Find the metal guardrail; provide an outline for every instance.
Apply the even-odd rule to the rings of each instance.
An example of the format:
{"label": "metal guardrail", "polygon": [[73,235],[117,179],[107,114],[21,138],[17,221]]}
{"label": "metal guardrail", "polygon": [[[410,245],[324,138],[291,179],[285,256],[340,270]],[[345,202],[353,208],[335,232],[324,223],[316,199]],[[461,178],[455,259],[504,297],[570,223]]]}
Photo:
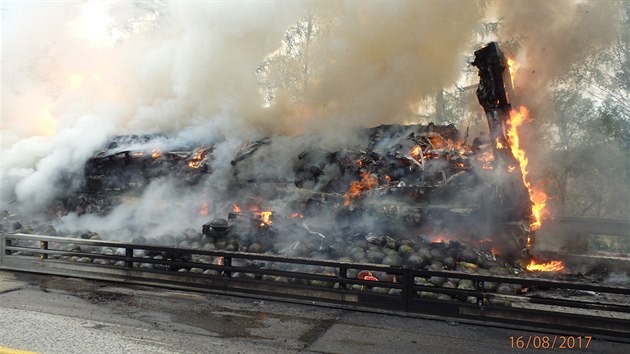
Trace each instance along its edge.
{"label": "metal guardrail", "polygon": [[[432,271],[380,265],[351,263],[239,252],[183,249],[148,245],[23,234],[0,234],[0,269],[121,282],[191,290],[269,298],[362,310],[428,316],[496,325],[525,327],[557,332],[606,337],[630,342],[630,305],[627,301],[613,302],[530,296],[526,294],[501,294],[486,290],[486,283],[503,283],[516,284],[523,288],[558,289],[569,291],[586,291],[609,296],[630,296],[630,289],[582,283],[506,276],[488,276],[450,271]],[[425,280],[437,277],[472,281],[474,290],[429,286]],[[356,274],[361,271],[372,271],[379,281],[359,279]]]}
{"label": "metal guardrail", "polygon": [[605,235],[625,237],[630,237],[630,221],[626,220],[603,219],[576,217],[570,217],[565,216],[561,217],[558,217],[553,220],[549,220],[545,222],[545,230],[564,233],[570,233],[583,235],[587,235],[591,234],[596,235]]}

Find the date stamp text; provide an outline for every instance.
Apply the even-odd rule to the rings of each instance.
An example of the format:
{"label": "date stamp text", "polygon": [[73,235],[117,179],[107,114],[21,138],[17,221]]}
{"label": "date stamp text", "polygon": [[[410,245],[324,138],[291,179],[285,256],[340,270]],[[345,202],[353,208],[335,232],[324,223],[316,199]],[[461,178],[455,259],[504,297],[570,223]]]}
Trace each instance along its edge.
{"label": "date stamp text", "polygon": [[514,349],[588,349],[592,338],[592,336],[572,336],[550,335],[530,335],[526,336],[509,336],[510,347]]}

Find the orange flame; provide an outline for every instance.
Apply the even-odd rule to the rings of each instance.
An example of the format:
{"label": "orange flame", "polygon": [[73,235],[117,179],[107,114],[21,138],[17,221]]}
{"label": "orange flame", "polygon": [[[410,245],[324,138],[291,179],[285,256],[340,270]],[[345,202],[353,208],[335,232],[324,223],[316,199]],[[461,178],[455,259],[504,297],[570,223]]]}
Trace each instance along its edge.
{"label": "orange flame", "polygon": [[344,201],[343,205],[347,206],[351,204],[351,199],[354,199],[360,196],[363,191],[369,190],[375,187],[378,182],[377,178],[366,172],[361,172],[361,181],[352,181],[349,188],[348,192],[344,196]]}
{"label": "orange flame", "polygon": [[297,212],[293,212],[290,217],[293,218],[304,218],[304,214],[303,216],[302,214]]}
{"label": "orange flame", "polygon": [[271,225],[272,223],[271,216],[272,218],[272,211],[261,211],[260,214],[261,221],[260,226]]}
{"label": "orange flame", "polygon": [[482,169],[487,170],[492,170],[493,168],[492,164],[494,160],[494,156],[490,151],[486,151],[479,155],[475,158],[476,160],[481,162],[482,164]]}
{"label": "orange flame", "polygon": [[410,153],[410,154],[414,159],[419,160],[420,160],[421,156],[421,150],[420,146],[415,146]]}
{"label": "orange flame", "polygon": [[510,79],[512,87],[514,87],[515,78],[516,76],[516,72],[518,71],[519,67],[513,59],[509,58],[507,60],[508,69],[510,74]]}
{"label": "orange flame", "polygon": [[162,156],[161,150],[158,148],[153,148],[151,157],[154,159],[158,158]]}
{"label": "orange flame", "polygon": [[527,271],[534,272],[532,271],[547,272],[560,271],[564,269],[564,265],[562,261],[553,261],[546,263],[538,263],[534,260],[532,259],[528,265],[526,267]]}
{"label": "orange flame", "polygon": [[132,151],[134,152],[130,152],[130,155],[134,157],[140,157],[144,156],[144,152],[140,151]]}
{"label": "orange flame", "polygon": [[529,112],[526,108],[521,106],[518,111],[512,110],[510,114],[511,117],[508,123],[509,129],[507,133],[507,136],[511,146],[511,150],[513,155],[519,163],[520,168],[524,185],[527,187],[532,207],[533,220],[530,226],[532,231],[534,231],[540,228],[542,221],[541,222],[542,213],[546,205],[547,195],[542,191],[533,188],[527,176],[528,174],[528,159],[524,151],[520,145],[520,140],[517,129],[528,119]]}
{"label": "orange flame", "polygon": [[496,139],[496,143],[495,145],[497,149],[501,149],[505,148],[505,147],[499,138],[498,136]]}
{"label": "orange flame", "polygon": [[232,211],[236,213],[240,213],[241,211],[241,209],[237,204],[233,204],[232,209]]}
{"label": "orange flame", "polygon": [[200,167],[203,160],[206,154],[207,148],[203,148],[188,162],[188,166],[195,169]]}
{"label": "orange flame", "polygon": [[442,235],[437,235],[430,237],[430,242],[433,243],[445,243],[449,242],[449,237]]}

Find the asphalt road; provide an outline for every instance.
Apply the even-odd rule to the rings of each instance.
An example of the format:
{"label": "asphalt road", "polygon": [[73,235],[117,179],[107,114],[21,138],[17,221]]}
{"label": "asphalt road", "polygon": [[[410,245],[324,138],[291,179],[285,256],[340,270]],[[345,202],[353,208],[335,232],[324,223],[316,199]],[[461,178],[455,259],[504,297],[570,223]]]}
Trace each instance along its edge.
{"label": "asphalt road", "polygon": [[552,352],[591,353],[630,353],[630,345],[593,339],[587,349],[521,350],[512,347],[510,337],[533,338],[552,334],[380,314],[376,314],[237,297],[186,292],[60,277],[33,275],[0,271],[0,353],[22,350],[46,353],[326,353],[528,353]]}

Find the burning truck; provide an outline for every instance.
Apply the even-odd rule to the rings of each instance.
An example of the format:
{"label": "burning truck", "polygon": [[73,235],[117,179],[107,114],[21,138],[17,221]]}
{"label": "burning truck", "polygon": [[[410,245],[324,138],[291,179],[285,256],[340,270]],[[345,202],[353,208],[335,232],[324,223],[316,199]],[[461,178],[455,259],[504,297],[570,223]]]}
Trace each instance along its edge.
{"label": "burning truck", "polygon": [[[153,181],[167,176],[183,186],[204,195],[198,209],[200,216],[217,216],[198,231],[188,231],[192,241],[168,235],[151,240],[181,247],[202,247],[328,259],[349,258],[353,261],[453,269],[461,262],[496,265],[498,254],[517,268],[527,261],[531,270],[560,270],[563,264],[537,265],[528,253],[534,241],[534,232],[540,225],[545,195],[533,190],[527,178],[527,159],[520,145],[517,127],[525,120],[526,110],[513,111],[510,102],[512,94],[510,65],[495,42],[475,52],[474,64],[479,70],[480,83],[476,94],[486,113],[489,133],[468,141],[454,125],[384,125],[355,131],[347,144],[334,151],[319,147],[317,135],[291,137],[277,136],[267,137],[242,145],[229,164],[225,197],[218,201],[206,180],[212,173],[214,143],[197,141],[188,145],[173,145],[167,136],[160,134],[119,136],[88,160],[84,168],[85,182],[81,192],[57,202],[53,213],[106,214],[131,196],[140,194]],[[439,247],[448,247],[450,239],[470,245],[468,255],[462,258],[457,245],[448,257]],[[146,242],[144,235],[137,235],[135,241]],[[443,243],[433,251],[428,245]]]}

